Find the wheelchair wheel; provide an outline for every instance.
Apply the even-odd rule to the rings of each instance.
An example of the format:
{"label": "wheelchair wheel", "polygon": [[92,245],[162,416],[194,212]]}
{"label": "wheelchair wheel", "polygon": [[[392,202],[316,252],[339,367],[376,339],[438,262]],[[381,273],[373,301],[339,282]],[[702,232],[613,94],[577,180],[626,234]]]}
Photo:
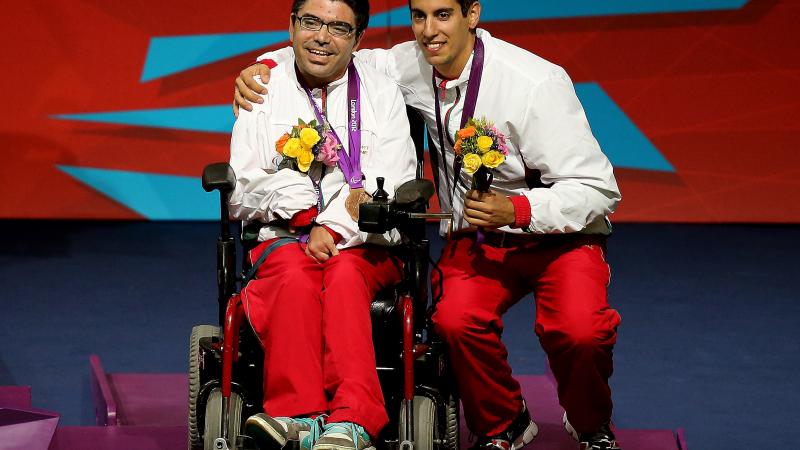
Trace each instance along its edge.
{"label": "wheelchair wheel", "polygon": [[[415,450],[459,450],[459,439],[458,400],[452,395],[448,397],[446,403],[441,405],[444,409],[443,414],[438,416],[436,402],[427,396],[418,395],[414,397],[413,405],[414,431],[413,441]],[[401,406],[399,424],[399,435],[402,442],[404,436],[404,424],[405,410]],[[440,418],[444,418],[444,423],[440,423]]]}
{"label": "wheelchair wheel", "polygon": [[[215,450],[214,441],[218,438],[222,437],[222,393],[218,388],[214,388],[210,393],[206,404],[205,419],[205,427],[203,435],[204,450]],[[231,392],[231,404],[228,428],[228,437],[230,450],[236,450],[236,438],[240,433],[242,422],[242,416],[243,402],[241,397],[237,393]]]}
{"label": "wheelchair wheel", "polygon": [[202,338],[215,337],[219,337],[220,333],[220,328],[212,325],[200,325],[193,327],[189,342],[189,397],[188,434],[189,450],[198,450],[203,449],[203,441],[198,424],[198,413],[197,409],[200,391],[202,386],[200,375],[201,358],[199,342]]}
{"label": "wheelchair wheel", "polygon": [[443,436],[440,438],[442,439],[441,450],[459,450],[460,446],[460,432],[459,423],[460,409],[459,398],[451,393],[447,398],[444,414],[445,419]]}

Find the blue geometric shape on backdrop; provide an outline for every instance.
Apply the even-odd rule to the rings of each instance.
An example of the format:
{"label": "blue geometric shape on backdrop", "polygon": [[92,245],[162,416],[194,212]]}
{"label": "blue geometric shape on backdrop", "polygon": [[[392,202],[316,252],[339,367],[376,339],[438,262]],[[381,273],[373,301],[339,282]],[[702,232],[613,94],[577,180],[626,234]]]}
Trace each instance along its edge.
{"label": "blue geometric shape on backdrop", "polygon": [[219,220],[219,200],[217,195],[202,190],[200,178],[196,177],[181,176],[69,166],[58,165],[59,169],[85,184],[138,213],[149,220]]}
{"label": "blue geometric shape on backdrop", "polygon": [[[583,17],[596,16],[707,11],[737,9],[747,4],[749,0],[572,0],[484,0],[481,21],[486,22]],[[230,33],[159,37],[151,38],[141,78],[141,83],[191,69],[288,40],[288,31],[267,31],[265,32]],[[410,26],[410,15],[407,7],[403,6],[371,16],[370,23],[372,27]]]}
{"label": "blue geometric shape on backdrop", "polygon": [[[611,162],[618,167],[666,171],[675,172],[674,168],[619,107],[597,83],[576,83],[575,88],[588,117],[594,133]],[[195,131],[222,133],[230,133],[234,120],[228,105],[213,105],[209,106],[134,111],[57,115],[58,119],[76,120]]]}
{"label": "blue geometric shape on backdrop", "polygon": [[184,71],[242,54],[288,40],[288,31],[269,31],[265,32],[233,33],[162,37],[151,38],[140,82],[145,82],[158,78]]}
{"label": "blue geometric shape on backdrop", "polygon": [[183,107],[145,110],[137,110],[54,115],[53,118],[64,120],[71,120],[106,123],[182,130],[218,133],[230,133],[235,119],[229,105],[211,105],[207,106]]}
{"label": "blue geometric shape on backdrop", "polygon": [[[481,22],[514,21],[524,20],[553,19],[600,16],[643,14],[693,12],[738,9],[747,4],[749,0],[568,0],[482,0]],[[408,7],[404,6],[374,15],[370,20],[370,26],[407,26],[411,23]]]}
{"label": "blue geometric shape on backdrop", "polygon": [[604,152],[615,167],[675,172],[674,168],[622,110],[597,83],[575,83],[576,92],[583,105],[594,135],[600,144]]}

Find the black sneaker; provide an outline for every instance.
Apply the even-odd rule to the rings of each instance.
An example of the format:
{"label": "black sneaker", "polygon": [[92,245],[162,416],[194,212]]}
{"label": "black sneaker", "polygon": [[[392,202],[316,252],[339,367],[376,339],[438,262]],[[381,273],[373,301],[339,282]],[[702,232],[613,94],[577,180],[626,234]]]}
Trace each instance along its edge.
{"label": "black sneaker", "polygon": [[617,442],[609,421],[601,426],[597,431],[590,433],[578,433],[569,422],[565,413],[563,418],[563,422],[566,430],[570,435],[578,441],[580,450],[621,450]]}
{"label": "black sneaker", "polygon": [[497,435],[479,438],[471,450],[517,450],[534,440],[537,435],[539,430],[537,425],[531,418],[530,414],[524,401],[523,402],[523,409],[507,429]]}

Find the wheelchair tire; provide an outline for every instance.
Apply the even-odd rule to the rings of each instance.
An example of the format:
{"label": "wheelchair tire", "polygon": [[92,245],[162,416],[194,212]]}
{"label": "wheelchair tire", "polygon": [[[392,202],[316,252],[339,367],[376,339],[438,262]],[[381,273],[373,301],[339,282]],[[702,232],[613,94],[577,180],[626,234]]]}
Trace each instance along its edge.
{"label": "wheelchair tire", "polygon": [[442,442],[440,450],[460,450],[460,427],[459,423],[460,409],[460,405],[459,398],[455,395],[451,393],[447,398],[447,402],[445,406],[445,419],[444,434],[441,438]]}
{"label": "wheelchair tire", "polygon": [[220,327],[212,325],[198,325],[193,327],[189,342],[189,401],[188,424],[188,436],[189,450],[199,450],[203,449],[203,439],[200,432],[197,407],[201,388],[200,369],[200,348],[199,343],[202,338],[213,337],[219,337],[220,333]]}
{"label": "wheelchair tire", "polygon": [[[414,433],[413,440],[415,450],[434,450],[434,443],[436,431],[436,405],[434,401],[428,397],[418,395],[414,397],[413,404]],[[405,406],[403,405],[400,410],[400,418],[398,422],[400,442],[407,438],[405,435]]]}
{"label": "wheelchair tire", "polygon": [[[215,450],[214,441],[222,436],[222,393],[218,388],[214,388],[210,393],[206,404],[205,419],[205,426],[203,436],[204,450]],[[230,450],[236,450],[236,438],[240,432],[242,424],[242,415],[243,403],[242,398],[235,392],[231,392],[231,404],[228,428],[229,434],[229,446]]]}
{"label": "wheelchair tire", "polygon": [[[459,418],[458,399],[451,395],[447,399],[446,404],[442,405],[444,407],[443,416],[446,422],[438,424],[440,416],[437,414],[435,401],[426,396],[419,395],[414,397],[413,405],[414,431],[414,450],[459,450]],[[404,421],[405,411],[401,406],[399,424],[399,435],[402,442],[404,433]]]}

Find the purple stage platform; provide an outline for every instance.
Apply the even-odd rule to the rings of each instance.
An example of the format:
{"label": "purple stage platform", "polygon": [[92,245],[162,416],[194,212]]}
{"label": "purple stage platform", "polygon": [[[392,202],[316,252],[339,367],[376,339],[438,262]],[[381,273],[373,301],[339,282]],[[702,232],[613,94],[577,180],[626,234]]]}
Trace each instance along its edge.
{"label": "purple stage platform", "polygon": [[59,419],[59,414],[51,412],[32,408],[31,401],[31,389],[27,386],[0,386],[0,450],[47,450],[56,429]]}
{"label": "purple stage platform", "polygon": [[[577,444],[565,431],[562,422],[564,412],[558,403],[555,387],[551,377],[544,375],[523,375],[517,377],[522,386],[523,394],[528,403],[532,416],[540,428],[539,436],[527,448],[533,450],[576,450]],[[642,430],[616,429],[617,438],[623,450],[687,450],[683,437],[682,431],[662,430]],[[462,426],[461,434],[462,448],[468,447],[468,431]]]}
{"label": "purple stage platform", "polygon": [[157,426],[168,427],[187,426],[188,408],[188,378],[186,374],[110,374],[105,372],[97,355],[91,355],[90,360],[92,392],[94,400],[96,421],[97,425],[144,426],[142,427]]}
{"label": "purple stage platform", "polygon": [[187,425],[181,426],[129,426],[59,427],[48,450],[184,450],[188,448]]}
{"label": "purple stage platform", "polygon": [[31,388],[28,386],[0,386],[0,408],[28,409],[32,407],[31,400]]}
{"label": "purple stage platform", "polygon": [[[88,448],[99,450],[182,450],[187,448],[187,401],[188,383],[186,374],[109,374],[105,372],[97,355],[90,358],[92,388],[98,426],[86,427],[59,426],[49,446],[49,450],[82,450]],[[558,404],[553,382],[548,375],[526,375],[518,377],[534,418],[540,427],[539,437],[527,448],[531,450],[577,450],[577,443],[566,434],[562,424],[563,411]],[[624,450],[687,450],[682,431],[660,430],[639,430],[619,429],[616,434]],[[15,409],[34,411],[30,409],[30,387],[0,387],[0,411]],[[461,428],[462,450],[472,446],[466,428]]]}

